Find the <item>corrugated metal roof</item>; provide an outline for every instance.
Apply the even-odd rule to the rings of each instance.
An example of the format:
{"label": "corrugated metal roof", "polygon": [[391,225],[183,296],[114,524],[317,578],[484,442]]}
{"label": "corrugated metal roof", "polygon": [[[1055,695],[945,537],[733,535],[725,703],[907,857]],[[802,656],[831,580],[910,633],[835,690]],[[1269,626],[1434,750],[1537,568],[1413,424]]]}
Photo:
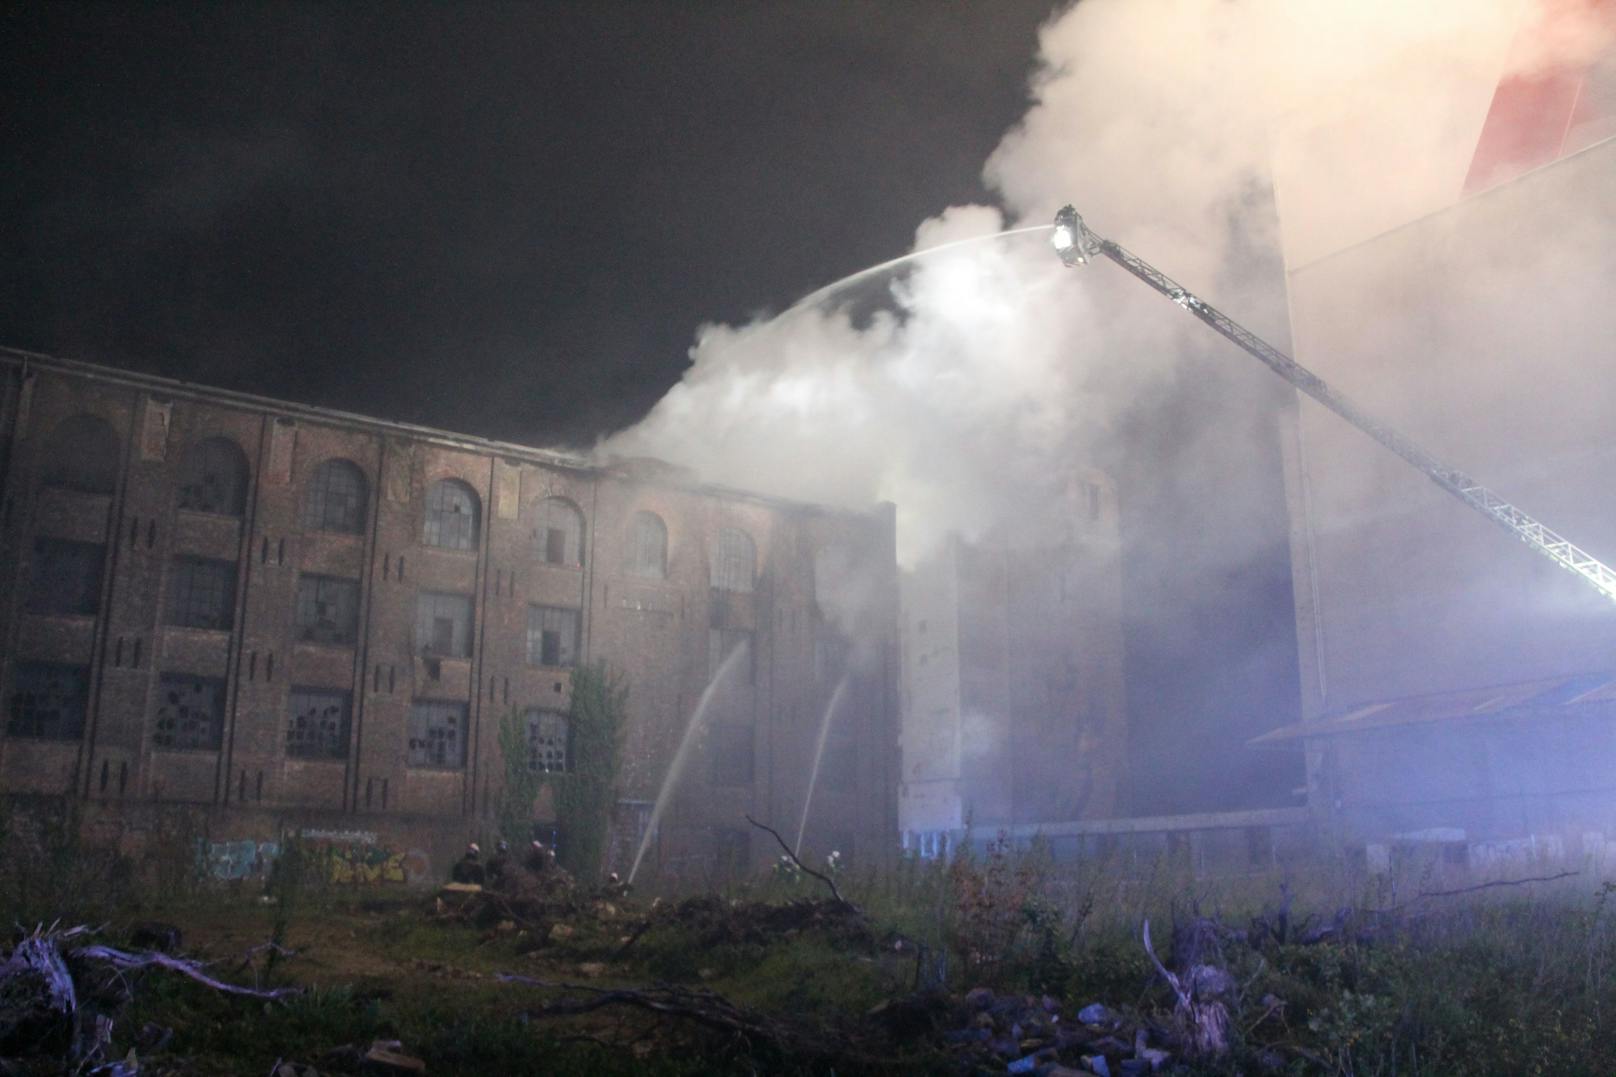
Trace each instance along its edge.
{"label": "corrugated metal roof", "polygon": [[1616,672],[1598,672],[1542,680],[1370,702],[1325,715],[1315,721],[1290,724],[1253,739],[1251,745],[1275,744],[1316,736],[1338,736],[1397,726],[1494,718],[1551,716],[1554,710],[1616,701]]}

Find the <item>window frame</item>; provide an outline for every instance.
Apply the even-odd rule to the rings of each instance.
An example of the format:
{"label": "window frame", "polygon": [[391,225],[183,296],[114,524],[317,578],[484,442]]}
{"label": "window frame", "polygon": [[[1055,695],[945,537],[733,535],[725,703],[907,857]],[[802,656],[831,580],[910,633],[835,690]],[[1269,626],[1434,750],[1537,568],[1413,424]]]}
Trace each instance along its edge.
{"label": "window frame", "polygon": [[[37,616],[99,617],[106,567],[106,544],[65,539],[54,536],[39,536],[35,538],[22,607],[25,613]],[[68,589],[61,586],[62,576],[47,580],[42,578],[40,568],[53,549],[62,554],[83,554],[81,568],[94,561],[93,579],[88,577],[78,582],[89,587]],[[70,596],[78,600],[72,603],[55,601]]]}
{"label": "window frame", "polygon": [[[581,509],[566,497],[550,496],[540,500],[536,508],[535,529],[535,550],[543,563],[560,567],[581,568],[584,562],[585,523]],[[560,559],[550,557],[550,537],[558,532],[562,539],[562,550]],[[566,525],[561,528],[552,527],[558,513]],[[567,558],[567,547],[570,542],[574,556]]]}
{"label": "window frame", "polygon": [[[357,645],[362,588],[359,579],[315,573],[299,573],[293,604],[293,636],[296,643],[309,645],[351,648]],[[320,592],[328,585],[344,585],[352,589],[352,601],[350,611],[351,624],[345,638],[327,639],[314,638],[307,633],[318,626],[318,622],[305,621],[305,584],[311,584],[313,591],[312,602],[317,606],[323,600]]]}
{"label": "window frame", "polygon": [[[163,623],[165,627],[228,632],[233,631],[236,611],[236,590],[239,579],[238,563],[231,561],[182,554],[171,557],[164,589]],[[198,583],[213,583],[199,576],[203,572],[217,574],[219,604],[213,611],[214,616],[193,620],[197,610]]]}
{"label": "window frame", "polygon": [[[88,722],[90,666],[71,663],[17,661],[12,663],[10,680],[6,702],[5,735],[8,739],[72,742],[82,741]],[[37,686],[18,686],[26,675],[37,675],[38,684],[45,684],[52,677],[64,677],[71,674],[76,681],[76,695],[58,693],[58,700],[76,702],[76,726],[65,726],[72,731],[65,734],[59,721],[55,732],[48,732],[45,723],[35,719],[32,732],[27,728],[20,713],[23,692],[28,691],[37,696],[42,693]]]}
{"label": "window frame", "polygon": [[[370,482],[363,469],[353,461],[344,457],[328,457],[320,462],[312,471],[303,491],[299,512],[299,523],[303,530],[337,534],[363,534],[369,520],[370,508]],[[351,489],[337,489],[334,480],[340,476],[344,482],[353,480]],[[331,501],[333,497],[343,498],[341,503]]]}
{"label": "window frame", "polygon": [[755,591],[757,580],[757,558],[756,543],[747,532],[737,527],[727,526],[719,530],[710,572],[712,589],[737,594],[750,594]]}
{"label": "window frame", "polygon": [[428,488],[424,501],[421,543],[427,547],[462,552],[477,552],[481,536],[481,500],[473,486],[458,478],[446,477],[437,480]]}
{"label": "window frame", "polygon": [[[206,676],[178,671],[163,671],[158,676],[158,703],[152,718],[152,747],[157,750],[175,752],[219,752],[222,748],[227,703],[227,684],[224,678]],[[183,730],[178,728],[167,734],[161,729],[163,707],[167,704],[170,685],[181,682],[195,686],[208,685],[216,691],[217,711],[209,718],[210,743],[198,743],[195,737],[181,736]],[[182,723],[186,720],[183,712],[175,717],[176,722]],[[166,735],[170,743],[164,743],[162,739]]]}
{"label": "window frame", "polygon": [[[234,439],[220,434],[199,439],[189,446],[180,463],[177,502],[177,508],[181,511],[237,519],[244,517],[250,497],[251,471],[245,452]],[[228,463],[233,488],[228,491],[229,506],[225,508],[210,508],[189,501],[207,501],[206,496],[193,492],[205,489],[209,462],[224,466]]]}
{"label": "window frame", "polygon": [[666,522],[657,514],[648,510],[637,510],[631,519],[625,562],[626,574],[643,579],[666,580],[668,575],[669,536]]}
{"label": "window frame", "polygon": [[[443,659],[466,660],[472,656],[475,646],[475,601],[473,596],[459,593],[421,590],[416,593],[415,631],[416,636],[414,653],[420,657]],[[464,622],[461,628],[464,638],[464,648],[455,647],[452,638],[449,650],[436,649],[436,625],[443,619],[440,605],[445,599],[464,604]],[[456,634],[451,617],[451,636]]]}
{"label": "window frame", "polygon": [[[573,668],[578,664],[581,641],[582,612],[579,608],[534,604],[529,604],[525,639],[527,665],[544,668]],[[557,631],[556,662],[544,661],[548,657],[545,637],[552,631]],[[550,623],[555,619],[554,614],[570,622],[558,628]]]}
{"label": "window frame", "polygon": [[[530,773],[570,773],[573,767],[571,722],[567,712],[545,707],[531,707],[523,712],[524,740],[527,751],[527,768]],[[560,757],[560,767],[549,766],[545,759],[553,754]],[[541,741],[550,741],[550,748],[543,747]],[[559,740],[559,748],[553,745]]]}
{"label": "window frame", "polygon": [[[413,699],[408,717],[405,760],[406,768],[450,772],[465,772],[467,763],[470,715],[470,705],[463,700]],[[434,746],[432,734],[432,720],[450,717],[454,720],[459,761],[451,764],[420,757],[443,756],[442,746],[447,738],[439,738]]]}
{"label": "window frame", "polygon": [[[318,687],[294,686],[288,693],[286,708],[287,727],[283,749],[288,758],[319,761],[345,761],[351,748],[352,726],[352,692],[345,690]],[[319,731],[295,738],[295,724],[301,716],[299,702],[307,703],[320,700],[337,702],[341,708],[339,732],[334,738],[322,735]],[[294,748],[294,742],[300,745],[324,745],[326,750],[310,750],[306,747]]]}

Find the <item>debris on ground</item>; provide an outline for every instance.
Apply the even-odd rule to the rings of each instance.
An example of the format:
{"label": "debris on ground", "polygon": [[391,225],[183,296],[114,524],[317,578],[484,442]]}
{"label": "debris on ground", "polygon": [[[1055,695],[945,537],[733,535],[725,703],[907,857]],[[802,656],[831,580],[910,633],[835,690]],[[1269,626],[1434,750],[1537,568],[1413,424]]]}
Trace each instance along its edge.
{"label": "debris on ground", "polygon": [[[265,989],[231,984],[206,972],[203,963],[158,950],[122,949],[94,941],[97,933],[84,925],[68,928],[39,926],[16,941],[0,967],[0,1060],[57,1058],[64,1066],[91,1073],[109,1075],[138,1073],[139,1062],[130,1057],[120,1060],[108,1058],[114,1024],[133,995],[139,980],[130,974],[153,968],[176,973],[218,992],[272,1002],[300,992],[298,988]],[[161,1050],[172,1036],[172,1030],[148,1023],[135,1038],[150,1051]],[[178,929],[142,935],[138,927],[134,935],[159,943],[178,944]]]}

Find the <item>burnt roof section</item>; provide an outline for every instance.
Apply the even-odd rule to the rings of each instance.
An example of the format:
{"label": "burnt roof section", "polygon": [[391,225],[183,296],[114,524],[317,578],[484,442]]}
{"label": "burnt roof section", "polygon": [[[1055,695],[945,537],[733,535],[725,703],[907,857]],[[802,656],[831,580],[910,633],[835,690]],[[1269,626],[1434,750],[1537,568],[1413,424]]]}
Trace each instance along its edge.
{"label": "burnt roof section", "polygon": [[629,481],[763,504],[783,510],[868,519],[877,507],[862,510],[795,500],[716,484],[702,483],[691,469],[649,457],[613,457],[603,462],[572,452],[516,444],[359,414],[218,388],[0,345],[0,364],[24,370],[36,368],[108,382],[169,397],[198,400],[280,417],[357,428],[379,435],[405,436],[443,446],[496,455],[508,460],[570,470],[596,476],[610,476]]}

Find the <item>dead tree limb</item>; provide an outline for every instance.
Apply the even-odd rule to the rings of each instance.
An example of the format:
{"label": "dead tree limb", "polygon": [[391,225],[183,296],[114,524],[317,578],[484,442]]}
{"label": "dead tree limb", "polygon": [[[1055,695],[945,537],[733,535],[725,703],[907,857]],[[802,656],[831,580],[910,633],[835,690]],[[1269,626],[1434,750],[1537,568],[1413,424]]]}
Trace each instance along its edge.
{"label": "dead tree limb", "polygon": [[160,952],[133,953],[102,945],[90,945],[73,950],[72,956],[83,959],[105,961],[121,971],[156,966],[178,973],[223,993],[268,1000],[276,1000],[302,993],[302,989],[295,987],[260,989],[231,984],[217,979],[202,971],[199,963],[169,956]]}
{"label": "dead tree limb", "polygon": [[1500,887],[1524,885],[1533,883],[1550,882],[1581,875],[1580,871],[1568,870],[1551,875],[1491,881],[1471,886],[1439,891],[1421,891],[1407,901],[1384,909],[1366,910],[1374,914],[1381,915],[1398,912],[1424,899],[1456,896]]}
{"label": "dead tree limb", "polygon": [[840,893],[833,879],[827,875],[813,869],[804,864],[776,830],[771,827],[756,820],[748,814],[744,816],[750,824],[772,835],[777,841],[787,857],[801,870],[807,874],[822,881],[827,885],[836,901],[848,908],[857,911],[857,907],[843,897]]}

